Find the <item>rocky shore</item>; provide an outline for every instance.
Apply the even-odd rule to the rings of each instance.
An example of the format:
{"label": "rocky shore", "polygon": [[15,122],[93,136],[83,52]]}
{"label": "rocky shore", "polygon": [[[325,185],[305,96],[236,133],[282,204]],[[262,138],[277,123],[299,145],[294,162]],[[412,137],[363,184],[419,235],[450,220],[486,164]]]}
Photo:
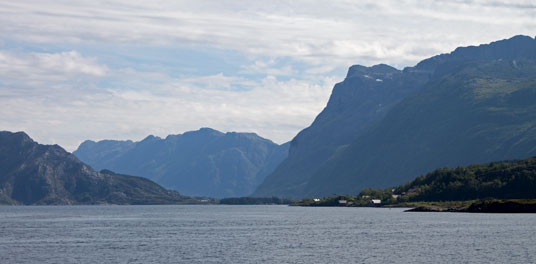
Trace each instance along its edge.
{"label": "rocky shore", "polygon": [[536,200],[486,200],[473,203],[467,207],[457,208],[450,207],[432,206],[421,206],[407,210],[405,212],[457,212],[480,213],[536,213]]}

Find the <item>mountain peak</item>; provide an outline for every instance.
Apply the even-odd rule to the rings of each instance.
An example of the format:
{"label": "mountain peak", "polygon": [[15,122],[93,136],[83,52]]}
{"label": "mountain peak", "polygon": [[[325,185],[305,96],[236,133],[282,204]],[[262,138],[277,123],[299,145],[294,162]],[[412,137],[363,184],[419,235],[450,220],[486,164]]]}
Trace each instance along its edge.
{"label": "mountain peak", "polygon": [[25,132],[19,131],[21,132],[0,131],[0,144],[15,146],[28,146],[32,145],[37,144],[34,140],[29,137]]}
{"label": "mountain peak", "polygon": [[197,132],[204,133],[212,133],[221,134],[223,133],[219,131],[208,127],[204,127],[200,128]]}
{"label": "mountain peak", "polygon": [[92,140],[86,140],[82,142],[79,147],[80,148],[88,147],[96,145],[96,142]]}
{"label": "mountain peak", "polygon": [[433,72],[442,63],[444,68],[445,65],[455,67],[455,65],[460,62],[478,61],[489,60],[499,60],[504,59],[508,60],[525,59],[536,59],[536,39],[529,36],[519,35],[514,36],[514,37],[476,46],[459,47],[450,53],[441,54],[424,60],[420,62],[414,67],[408,67],[423,70],[428,70]]}
{"label": "mountain peak", "polygon": [[22,131],[16,132],[4,131],[0,131],[0,137],[12,137],[20,140],[27,141],[33,141],[26,133]]}
{"label": "mountain peak", "polygon": [[215,129],[214,129],[206,127],[203,127],[198,130],[185,132],[181,135],[186,136],[221,136],[225,134]]}
{"label": "mountain peak", "polygon": [[517,35],[510,38],[497,41],[486,44],[482,44],[478,46],[459,47],[454,50],[450,55],[460,58],[467,59],[504,59],[527,58],[536,58],[536,41],[532,37],[521,35]]}
{"label": "mountain peak", "polygon": [[140,141],[141,142],[146,142],[154,140],[157,140],[162,139],[153,135],[148,135],[147,137]]}
{"label": "mountain peak", "polygon": [[372,77],[376,78],[377,77],[383,77],[395,74],[399,72],[400,71],[393,67],[386,64],[378,64],[370,67],[368,67],[360,65],[354,65],[349,68],[346,78],[356,77],[357,76]]}

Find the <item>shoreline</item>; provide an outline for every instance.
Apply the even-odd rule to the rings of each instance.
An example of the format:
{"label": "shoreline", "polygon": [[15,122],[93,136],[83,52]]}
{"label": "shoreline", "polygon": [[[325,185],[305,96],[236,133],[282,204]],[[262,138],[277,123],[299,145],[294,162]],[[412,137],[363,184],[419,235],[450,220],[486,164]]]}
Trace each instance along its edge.
{"label": "shoreline", "polygon": [[343,207],[386,208],[408,208],[403,212],[446,212],[469,213],[536,213],[536,199],[492,199],[488,200],[451,201],[433,202],[417,202],[397,204],[387,204],[378,206],[348,205],[344,206],[338,205],[318,204],[320,205],[310,204],[294,204],[290,206],[315,207]]}

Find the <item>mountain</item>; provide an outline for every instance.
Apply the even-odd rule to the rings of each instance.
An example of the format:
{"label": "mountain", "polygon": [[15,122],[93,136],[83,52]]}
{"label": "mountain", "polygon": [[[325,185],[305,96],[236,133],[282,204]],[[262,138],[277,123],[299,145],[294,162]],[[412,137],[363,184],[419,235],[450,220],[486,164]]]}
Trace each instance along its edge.
{"label": "mountain", "polygon": [[0,131],[0,204],[17,205],[56,205],[79,204],[166,204],[199,203],[198,201],[181,195],[174,191],[167,190],[153,182],[143,178],[117,174],[110,171],[97,172],[57,145],[42,145],[35,142],[24,132],[13,133],[5,131]]}
{"label": "mountain", "polygon": [[[380,79],[387,94],[408,87],[386,106],[383,114],[373,114],[379,107],[372,104],[364,105],[362,110],[357,110],[367,98],[378,96],[385,101],[386,95],[376,90],[368,94],[364,92],[374,90],[364,82],[351,83],[353,68],[364,68],[360,66],[352,66],[344,82],[335,86],[327,106],[310,127],[301,132],[292,140],[288,158],[259,187],[253,196],[310,197],[337,194],[357,194],[362,188],[372,187],[381,188],[403,183],[416,176],[438,167],[463,165],[493,161],[525,158],[536,154],[536,39],[524,36],[518,36],[484,45],[458,48],[451,53],[435,56],[399,72],[400,76],[392,78],[398,82],[387,84],[384,78],[368,74],[373,79]],[[342,135],[349,132],[349,137],[341,136],[340,144],[333,144],[330,133]],[[302,145],[323,146],[308,149],[315,154],[292,156],[309,147]],[[317,142],[301,141],[306,133],[313,133],[309,137]],[[378,65],[368,68],[373,73],[386,66]],[[355,115],[348,115],[337,109],[351,109]],[[340,85],[348,85],[347,89],[355,92],[342,92]],[[353,105],[348,106],[342,101],[333,98],[343,98]],[[357,123],[362,123],[362,130],[355,129]],[[366,114],[375,118],[365,119]],[[368,77],[360,73],[362,79]],[[316,161],[311,156],[319,157]]]}
{"label": "mountain", "polygon": [[428,79],[430,74],[429,70],[424,67],[401,71],[387,65],[382,64],[371,67],[366,67],[357,65],[350,68],[344,81],[335,85],[331,96],[326,107],[316,118],[311,126],[301,131],[291,142],[288,156],[264,182],[253,195],[262,197],[295,195],[304,192],[305,185],[313,174],[334,154],[342,149],[382,119],[393,106],[404,98],[418,91]]}
{"label": "mountain", "polygon": [[234,132],[224,133],[208,128],[203,128],[199,130],[176,135],[170,135],[163,139],[158,137],[150,136],[139,142],[103,140],[98,142],[84,141],[74,153],[79,159],[97,169],[108,169],[122,173],[147,177],[164,186],[188,195],[215,197],[239,197],[251,194],[264,179],[288,154],[288,144],[278,145],[253,133],[238,133]]}

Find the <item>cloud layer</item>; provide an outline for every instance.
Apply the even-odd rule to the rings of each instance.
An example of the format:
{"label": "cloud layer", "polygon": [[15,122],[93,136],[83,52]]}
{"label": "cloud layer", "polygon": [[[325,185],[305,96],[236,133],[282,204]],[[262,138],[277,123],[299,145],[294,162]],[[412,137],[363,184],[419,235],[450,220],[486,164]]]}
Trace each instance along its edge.
{"label": "cloud layer", "polygon": [[334,83],[342,80],[348,66],[355,64],[369,65],[386,63],[399,67],[409,66],[429,56],[450,51],[459,46],[480,44],[521,34],[533,35],[536,27],[536,5],[531,1],[344,1],[182,1],[156,1],[146,2],[117,0],[113,1],[50,1],[23,0],[0,2],[0,129],[26,131],[42,143],[58,143],[72,151],[83,139],[139,139],[149,134],[164,136],[206,126],[227,131],[252,131],[281,143],[290,139],[301,129],[307,126],[324,106]]}

